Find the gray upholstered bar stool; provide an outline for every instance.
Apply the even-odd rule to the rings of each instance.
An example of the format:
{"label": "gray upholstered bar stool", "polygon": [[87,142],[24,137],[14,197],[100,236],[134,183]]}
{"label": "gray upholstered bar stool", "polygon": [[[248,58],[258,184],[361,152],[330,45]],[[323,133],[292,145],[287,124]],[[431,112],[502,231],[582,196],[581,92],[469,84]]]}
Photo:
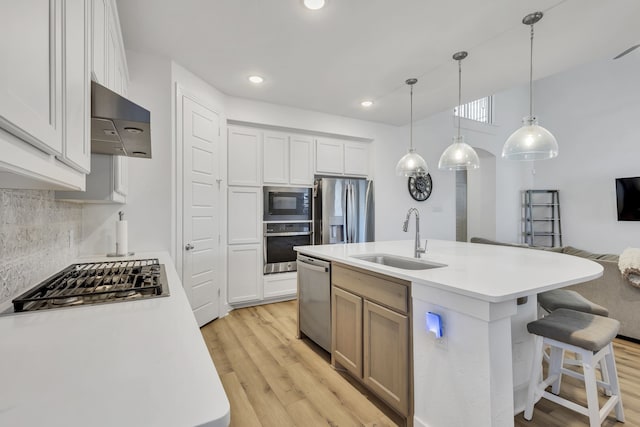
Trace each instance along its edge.
{"label": "gray upholstered bar stool", "polygon": [[544,310],[550,313],[557,309],[564,308],[587,313],[608,317],[608,309],[593,302],[584,297],[576,291],[561,289],[555,289],[538,294],[538,303]]}
{"label": "gray upholstered bar stool", "polygon": [[[617,320],[582,312],[566,309],[557,309],[550,314],[528,324],[526,329],[535,336],[535,350],[524,416],[526,420],[532,420],[534,403],[542,397],[589,417],[590,427],[599,427],[610,411],[615,408],[617,421],[624,422],[624,415],[612,343],[613,339],[619,331],[620,324]],[[562,375],[568,375],[584,381],[587,398],[587,408],[559,396]],[[572,351],[581,356],[582,374],[563,367],[564,350]],[[551,347],[551,357],[547,379],[542,377],[542,364],[543,348],[546,344]],[[594,368],[602,359],[605,363],[609,374],[609,380],[597,381]],[[603,386],[611,395],[601,409],[599,408],[597,386]],[[548,386],[552,387],[551,392],[546,391]]]}
{"label": "gray upholstered bar stool", "polygon": [[[608,317],[608,309],[591,301],[584,297],[576,291],[561,289],[555,289],[538,294],[538,303],[542,309],[549,313],[562,308]],[[600,363],[600,368],[601,374],[604,382],[608,382],[608,374],[606,364]],[[581,365],[578,360],[567,358],[564,363],[572,365]],[[550,356],[545,352],[543,355],[545,360],[549,362]],[[605,388],[605,394],[610,395],[608,391]]]}

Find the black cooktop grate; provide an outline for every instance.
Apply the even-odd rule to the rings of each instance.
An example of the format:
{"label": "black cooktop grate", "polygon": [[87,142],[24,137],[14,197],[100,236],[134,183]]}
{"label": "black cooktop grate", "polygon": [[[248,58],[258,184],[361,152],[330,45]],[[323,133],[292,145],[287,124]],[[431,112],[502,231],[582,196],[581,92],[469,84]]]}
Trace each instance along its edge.
{"label": "black cooktop grate", "polygon": [[33,288],[13,300],[14,312],[20,312],[88,304],[112,302],[169,295],[163,265],[159,264],[158,259],[141,259],[135,260],[73,264],[45,280]]}

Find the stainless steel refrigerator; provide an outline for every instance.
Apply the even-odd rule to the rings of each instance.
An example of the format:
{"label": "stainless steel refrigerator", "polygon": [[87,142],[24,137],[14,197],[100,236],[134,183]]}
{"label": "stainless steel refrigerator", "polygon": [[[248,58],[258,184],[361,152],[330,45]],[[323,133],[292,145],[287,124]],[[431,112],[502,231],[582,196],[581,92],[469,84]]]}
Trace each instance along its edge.
{"label": "stainless steel refrigerator", "polygon": [[344,178],[324,178],[316,178],[314,182],[313,196],[314,244],[350,243],[374,241],[374,204],[373,181],[364,179]]}

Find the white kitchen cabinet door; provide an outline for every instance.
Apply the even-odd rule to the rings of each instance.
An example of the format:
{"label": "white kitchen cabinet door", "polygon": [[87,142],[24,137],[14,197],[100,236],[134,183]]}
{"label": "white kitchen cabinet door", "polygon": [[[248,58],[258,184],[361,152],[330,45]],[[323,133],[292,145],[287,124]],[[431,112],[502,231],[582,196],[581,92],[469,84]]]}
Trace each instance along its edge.
{"label": "white kitchen cabinet door", "polygon": [[262,243],[262,192],[260,188],[244,187],[228,187],[228,218],[227,222],[228,232],[228,245],[239,244]]}
{"label": "white kitchen cabinet door", "polygon": [[355,175],[360,176],[367,176],[369,173],[369,144],[357,142],[344,142],[344,174],[351,176]]}
{"label": "white kitchen cabinet door", "polygon": [[344,168],[344,142],[342,141],[326,138],[318,138],[316,141],[316,172],[323,174],[343,174]]}
{"label": "white kitchen cabinet door", "polygon": [[228,185],[257,186],[261,186],[262,177],[261,166],[262,162],[261,151],[261,133],[253,128],[228,128]]}
{"label": "white kitchen cabinet door", "polygon": [[93,0],[92,27],[92,76],[95,81],[104,86],[107,86],[106,79],[106,27],[107,7],[106,0]]}
{"label": "white kitchen cabinet door", "polygon": [[22,0],[20,1],[3,1],[0,16],[0,26],[2,33],[0,40],[0,56],[2,63],[0,67],[0,127],[51,154],[61,154],[63,149],[62,140],[63,133],[62,88],[62,0]]}
{"label": "white kitchen cabinet door", "polygon": [[122,156],[113,156],[113,191],[118,194],[124,197],[128,196],[128,164],[129,160],[128,157]]}
{"label": "white kitchen cabinet door", "polygon": [[300,136],[294,135],[289,138],[289,149],[290,169],[289,180],[291,184],[309,186],[313,185],[314,174],[313,171],[313,138],[306,136]]}
{"label": "white kitchen cabinet door", "polygon": [[227,294],[229,303],[243,303],[262,300],[262,245],[255,244],[253,245],[248,245],[228,246],[228,285]]}
{"label": "white kitchen cabinet door", "polygon": [[90,75],[88,59],[89,55],[90,32],[89,23],[91,8],[90,0],[66,0],[64,10],[64,61],[63,65],[64,87],[64,95],[63,153],[60,159],[65,163],[85,173],[90,172],[90,90],[89,81]]}
{"label": "white kitchen cabinet door", "polygon": [[71,201],[79,203],[88,203],[121,204],[126,203],[127,187],[127,178],[128,170],[127,165],[128,157],[100,154],[91,154],[91,173],[86,176],[86,191],[55,191],[55,198],[59,200]]}
{"label": "white kitchen cabinet door", "polygon": [[271,298],[281,298],[290,297],[295,298],[297,293],[297,272],[286,272],[288,273],[283,273],[264,275],[263,283],[264,283],[263,297],[266,299]]}
{"label": "white kitchen cabinet door", "polygon": [[265,132],[263,136],[263,180],[264,184],[289,184],[289,139],[287,135],[276,133]]}

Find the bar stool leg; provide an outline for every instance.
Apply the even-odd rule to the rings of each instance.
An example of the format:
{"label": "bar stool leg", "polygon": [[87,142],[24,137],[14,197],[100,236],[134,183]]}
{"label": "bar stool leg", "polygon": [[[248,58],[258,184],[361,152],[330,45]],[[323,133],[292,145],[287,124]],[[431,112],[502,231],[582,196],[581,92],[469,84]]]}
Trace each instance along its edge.
{"label": "bar stool leg", "polygon": [[606,365],[606,369],[608,374],[609,379],[609,383],[611,387],[611,395],[618,395],[618,401],[615,408],[616,414],[616,419],[621,422],[625,421],[621,395],[620,390],[617,369],[615,362],[615,358],[613,350],[613,346],[611,342],[608,347],[608,352],[604,359],[604,363],[601,363],[601,367],[602,366]]}
{"label": "bar stool leg", "polygon": [[560,391],[561,382],[562,374],[562,370],[564,359],[564,349],[558,347],[552,346],[551,350],[549,368],[549,377],[557,376],[557,380],[552,383],[552,393],[557,395]]}
{"label": "bar stool leg", "polygon": [[590,351],[586,351],[581,354],[584,380],[587,398],[587,405],[590,427],[601,427],[599,411],[598,393],[593,355]]}
{"label": "bar stool leg", "polygon": [[[607,366],[606,359],[605,357],[605,359],[599,361],[599,366],[602,378],[603,383],[611,384]],[[604,390],[604,394],[609,397],[612,396],[612,391],[609,389],[605,388]]]}
{"label": "bar stool leg", "polygon": [[532,419],[538,385],[542,376],[543,343],[543,337],[536,335],[534,339],[534,356],[532,362],[531,372],[526,404],[524,414],[524,418],[529,421]]}

